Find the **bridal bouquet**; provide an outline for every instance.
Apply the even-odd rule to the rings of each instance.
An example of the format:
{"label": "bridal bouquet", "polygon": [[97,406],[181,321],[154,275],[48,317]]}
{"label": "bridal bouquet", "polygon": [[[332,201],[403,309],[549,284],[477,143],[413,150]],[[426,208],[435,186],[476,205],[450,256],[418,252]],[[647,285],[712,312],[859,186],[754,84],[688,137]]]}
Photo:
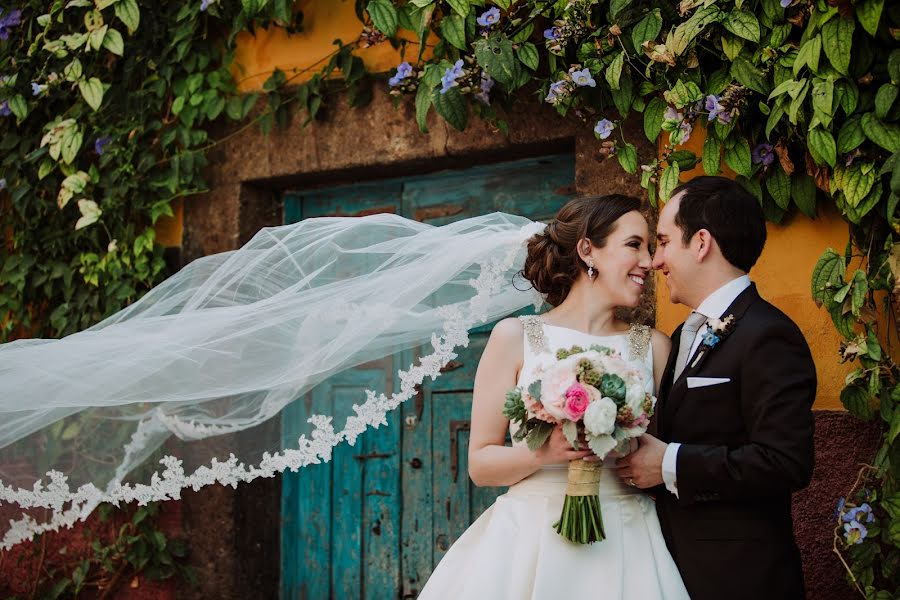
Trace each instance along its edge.
{"label": "bridal bouquet", "polygon": [[[514,441],[524,440],[533,452],[546,443],[555,426],[561,425],[565,436],[576,450],[580,450],[579,435],[582,431],[588,447],[601,459],[615,449],[623,454],[628,452],[631,439],[645,433],[654,409],[655,398],[645,392],[643,377],[614,350],[596,345],[586,350],[577,346],[557,352],[556,360],[547,362],[536,369],[534,381],[527,386],[514,388],[507,393],[503,412],[518,429],[513,436]],[[605,536],[598,494],[602,463],[574,460],[569,463],[567,493],[560,519],[554,526],[558,533],[572,542],[583,544],[603,540]]]}

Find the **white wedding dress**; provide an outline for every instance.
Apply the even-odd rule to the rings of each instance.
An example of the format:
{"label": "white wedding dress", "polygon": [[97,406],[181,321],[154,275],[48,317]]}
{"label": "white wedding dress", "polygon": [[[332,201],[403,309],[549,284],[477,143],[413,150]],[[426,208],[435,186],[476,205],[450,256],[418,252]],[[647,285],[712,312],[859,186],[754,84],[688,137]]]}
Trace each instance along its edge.
{"label": "white wedding dress", "polygon": [[[577,599],[628,600],[687,600],[688,595],[676,566],[666,547],[652,499],[638,489],[624,485],[614,471],[615,459],[607,457],[598,490],[607,539],[590,545],[579,545],[563,539],[552,526],[560,518],[567,482],[566,464],[547,466],[514,485],[477,519],[453,545],[438,565],[419,596],[420,600],[453,599],[527,600]],[[653,392],[653,363],[648,328],[634,326],[630,333],[600,337],[565,328],[546,325],[537,317],[522,317],[526,333],[524,362],[517,384],[528,384],[540,355],[576,345],[586,348],[594,344],[613,348],[638,367],[646,377],[648,392]]]}

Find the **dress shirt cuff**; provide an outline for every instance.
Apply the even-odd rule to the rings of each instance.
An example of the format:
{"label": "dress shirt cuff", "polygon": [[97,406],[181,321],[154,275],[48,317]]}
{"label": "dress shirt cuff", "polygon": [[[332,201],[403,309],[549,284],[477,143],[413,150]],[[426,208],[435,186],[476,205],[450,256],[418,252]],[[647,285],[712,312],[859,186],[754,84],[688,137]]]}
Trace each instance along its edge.
{"label": "dress shirt cuff", "polygon": [[681,444],[672,442],[668,444],[663,458],[662,469],[662,477],[666,488],[678,498],[676,471],[677,461],[677,454]]}

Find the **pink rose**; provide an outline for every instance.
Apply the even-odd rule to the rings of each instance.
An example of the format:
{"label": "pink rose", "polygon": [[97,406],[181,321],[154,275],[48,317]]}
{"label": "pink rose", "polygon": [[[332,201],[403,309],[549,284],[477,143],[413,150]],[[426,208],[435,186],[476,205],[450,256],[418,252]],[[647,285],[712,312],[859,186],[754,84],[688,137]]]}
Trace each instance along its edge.
{"label": "pink rose", "polygon": [[582,418],[590,402],[590,395],[587,389],[581,383],[573,383],[565,392],[565,409],[566,415],[571,421],[576,421]]}

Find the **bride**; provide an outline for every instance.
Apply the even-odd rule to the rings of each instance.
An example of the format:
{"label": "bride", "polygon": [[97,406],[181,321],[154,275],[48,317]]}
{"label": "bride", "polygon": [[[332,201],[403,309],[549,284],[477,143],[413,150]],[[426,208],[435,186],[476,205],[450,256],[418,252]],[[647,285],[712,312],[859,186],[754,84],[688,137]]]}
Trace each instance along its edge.
{"label": "bride", "polygon": [[511,486],[453,545],[424,586],[420,599],[445,598],[540,599],[589,595],[593,598],[649,600],[688,598],[675,563],[666,548],[652,500],[638,489],[624,485],[614,471],[616,459],[607,456],[599,489],[606,539],[589,545],[573,544],[557,534],[552,525],[559,519],[566,491],[568,460],[595,460],[590,451],[574,451],[558,425],[545,445],[532,453],[523,442],[505,445],[509,422],[502,412],[506,391],[515,386],[527,386],[542,355],[553,354],[560,348],[598,344],[616,349],[642,372],[649,393],[658,386],[670,348],[670,340],[658,331],[622,322],[615,317],[615,308],[638,306],[650,268],[649,229],[637,199],[619,195],[573,199],[565,205],[543,232],[529,238],[523,274],[554,308],[539,316],[502,319],[494,328],[479,364],[474,385],[469,452],[469,475],[477,486]]}

